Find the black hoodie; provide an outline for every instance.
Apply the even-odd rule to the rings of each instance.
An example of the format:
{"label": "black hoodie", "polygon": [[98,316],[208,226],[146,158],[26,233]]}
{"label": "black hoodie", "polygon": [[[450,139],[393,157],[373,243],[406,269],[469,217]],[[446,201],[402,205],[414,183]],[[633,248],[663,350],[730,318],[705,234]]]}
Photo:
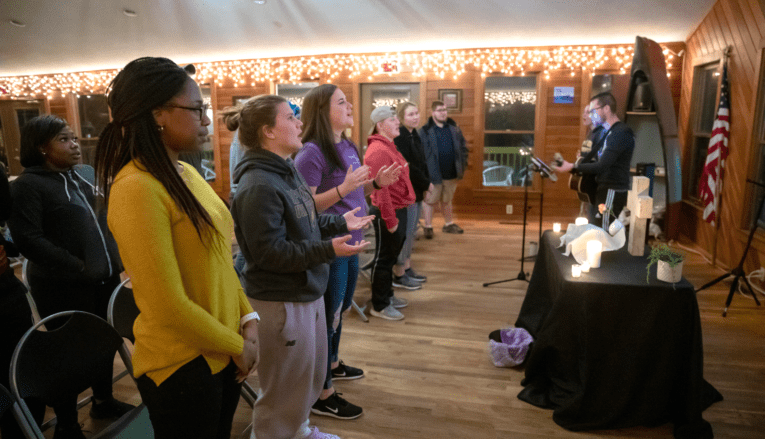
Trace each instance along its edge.
{"label": "black hoodie", "polygon": [[326,289],[329,275],[329,263],[336,257],[330,237],[348,232],[344,217],[335,215],[318,215],[314,203],[312,194],[303,178],[295,168],[291,160],[286,160],[267,150],[258,149],[246,152],[234,171],[234,183],[238,184],[231,210],[235,223],[236,238],[246,262],[244,271],[245,291],[248,296],[257,300],[291,302],[311,302],[321,298]]}
{"label": "black hoodie", "polygon": [[53,171],[43,166],[28,167],[11,185],[13,204],[9,225],[13,239],[19,250],[30,262],[30,272],[36,276],[54,279],[100,282],[123,271],[116,244],[106,224],[106,212],[95,213],[96,190],[92,182],[87,180],[85,175],[95,175],[90,166],[78,166],[66,172]]}

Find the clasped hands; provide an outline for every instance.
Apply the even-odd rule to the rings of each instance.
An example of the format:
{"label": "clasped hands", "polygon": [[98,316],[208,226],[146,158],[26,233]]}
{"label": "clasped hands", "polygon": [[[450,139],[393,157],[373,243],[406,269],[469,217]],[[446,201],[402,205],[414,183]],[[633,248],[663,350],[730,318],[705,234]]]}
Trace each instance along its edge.
{"label": "clasped hands", "polygon": [[237,377],[237,381],[241,383],[250,375],[254,373],[259,362],[259,353],[257,320],[249,320],[242,328],[242,335],[244,339],[244,346],[241,354],[232,357],[238,368]]}

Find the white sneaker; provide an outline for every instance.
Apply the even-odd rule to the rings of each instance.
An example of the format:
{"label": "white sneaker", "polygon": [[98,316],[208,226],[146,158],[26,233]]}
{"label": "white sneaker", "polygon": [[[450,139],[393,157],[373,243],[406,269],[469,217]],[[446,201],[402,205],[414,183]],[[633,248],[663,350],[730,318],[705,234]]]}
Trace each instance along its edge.
{"label": "white sneaker", "polygon": [[331,434],[325,433],[320,432],[318,428],[319,427],[312,427],[311,429],[311,433],[303,439],[341,439],[339,436]]}
{"label": "white sneaker", "polygon": [[372,307],[370,307],[370,314],[373,316],[378,317],[389,320],[400,320],[404,318],[404,315],[391,305],[389,305],[381,311],[377,311]]}

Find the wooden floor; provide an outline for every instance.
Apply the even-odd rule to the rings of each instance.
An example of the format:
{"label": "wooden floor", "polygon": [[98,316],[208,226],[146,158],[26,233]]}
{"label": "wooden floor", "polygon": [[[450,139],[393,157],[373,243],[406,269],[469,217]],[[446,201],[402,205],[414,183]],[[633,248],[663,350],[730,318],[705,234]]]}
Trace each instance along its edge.
{"label": "wooden floor", "polygon": [[[354,313],[346,315],[340,352],[345,363],[365,369],[366,377],[356,381],[336,383],[336,388],[350,401],[364,407],[364,415],[357,420],[343,421],[312,415],[311,421],[325,431],[347,439],[470,438],[583,438],[588,437],[653,438],[672,438],[672,426],[575,433],[565,430],[552,422],[552,412],[529,405],[517,399],[523,370],[494,368],[488,357],[487,334],[494,329],[512,326],[519,312],[527,283],[518,281],[483,288],[483,282],[516,277],[520,270],[521,227],[492,221],[463,219],[458,223],[466,230],[464,235],[443,235],[437,222],[435,239],[417,241],[413,258],[415,269],[429,277],[422,291],[395,293],[410,301],[403,321],[391,322],[373,318],[366,324]],[[711,422],[716,438],[746,438],[765,437],[765,307],[756,307],[752,300],[737,295],[726,319],[720,316],[730,283],[722,282],[713,288],[698,294],[704,338],[705,376],[723,395],[725,400],[714,405],[703,414]],[[685,276],[698,287],[722,273],[691,253],[685,267]],[[251,411],[242,401],[237,412],[232,438],[237,437],[249,422]],[[121,381],[118,391],[122,398],[136,402],[140,399],[128,378]],[[370,296],[369,282],[360,276],[355,301],[363,305]],[[537,227],[533,224],[527,240],[537,240]],[[534,264],[526,263],[526,271],[531,273]],[[257,377],[250,380],[256,387]]]}

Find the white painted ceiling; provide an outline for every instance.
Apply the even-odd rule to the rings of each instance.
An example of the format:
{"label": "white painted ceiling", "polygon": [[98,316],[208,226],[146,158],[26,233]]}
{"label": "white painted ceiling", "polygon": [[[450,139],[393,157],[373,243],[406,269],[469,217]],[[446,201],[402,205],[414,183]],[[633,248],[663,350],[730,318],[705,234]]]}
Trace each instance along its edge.
{"label": "white painted ceiling", "polygon": [[[716,0],[310,0],[267,0],[263,6],[250,0],[0,0],[0,76],[79,71],[120,67],[138,56],[166,56],[179,63],[300,55],[497,47],[632,43],[638,34],[659,42],[684,41],[711,9]],[[137,15],[131,18],[123,14],[123,9],[134,10]],[[26,23],[25,27],[15,27],[10,20]]]}

